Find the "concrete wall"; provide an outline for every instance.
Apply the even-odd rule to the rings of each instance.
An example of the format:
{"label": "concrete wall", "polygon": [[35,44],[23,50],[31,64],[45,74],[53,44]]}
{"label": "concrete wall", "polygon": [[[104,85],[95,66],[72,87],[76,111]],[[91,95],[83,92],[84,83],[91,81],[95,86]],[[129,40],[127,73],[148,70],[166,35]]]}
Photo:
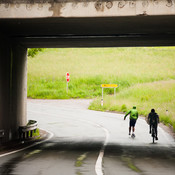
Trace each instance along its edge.
{"label": "concrete wall", "polygon": [[175,0],[29,0],[0,0],[0,18],[26,18],[49,17],[96,17],[127,16],[135,16],[142,15],[146,16],[153,15],[175,15]]}
{"label": "concrete wall", "polygon": [[0,130],[4,130],[4,134],[5,134],[3,138],[1,138],[1,141],[6,141],[10,140],[15,139],[18,137],[18,129],[19,125],[25,125],[27,116],[26,114],[27,84],[27,49],[21,47],[16,44],[13,45],[8,38],[3,37],[5,36],[0,35]]}

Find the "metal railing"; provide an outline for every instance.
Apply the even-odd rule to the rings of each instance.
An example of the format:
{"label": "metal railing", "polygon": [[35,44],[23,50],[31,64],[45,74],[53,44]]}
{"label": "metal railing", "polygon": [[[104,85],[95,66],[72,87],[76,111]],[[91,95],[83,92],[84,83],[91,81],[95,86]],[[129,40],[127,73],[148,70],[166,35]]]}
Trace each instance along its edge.
{"label": "metal railing", "polygon": [[26,126],[19,126],[19,139],[27,139],[33,137],[33,133],[36,133],[37,125],[38,125],[37,121],[33,120],[29,120]]}

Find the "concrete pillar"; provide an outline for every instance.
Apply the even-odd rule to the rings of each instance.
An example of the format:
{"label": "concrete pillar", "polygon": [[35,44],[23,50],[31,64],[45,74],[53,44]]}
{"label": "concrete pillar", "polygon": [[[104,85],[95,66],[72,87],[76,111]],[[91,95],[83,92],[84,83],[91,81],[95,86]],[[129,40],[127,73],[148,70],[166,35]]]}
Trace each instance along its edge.
{"label": "concrete pillar", "polygon": [[4,141],[8,140],[10,127],[9,125],[10,117],[10,76],[11,58],[11,48],[9,44],[8,46],[8,39],[4,38],[1,35],[0,38],[0,130],[4,131],[4,136],[1,135],[0,141]]}
{"label": "concrete pillar", "polygon": [[27,105],[27,49],[19,46],[17,44],[13,46],[8,38],[2,37],[0,34],[0,130],[4,130],[5,135],[0,137],[0,141],[4,142],[7,141],[15,139],[18,137],[18,129],[19,125],[25,125],[27,121],[26,107]]}
{"label": "concrete pillar", "polygon": [[11,66],[12,70],[11,77],[11,100],[10,98],[11,106],[11,112],[10,116],[11,120],[12,136],[14,138],[16,138],[17,134],[16,132],[19,126],[24,125],[26,125],[27,121],[27,49],[19,46],[13,46],[12,49],[12,62]]}

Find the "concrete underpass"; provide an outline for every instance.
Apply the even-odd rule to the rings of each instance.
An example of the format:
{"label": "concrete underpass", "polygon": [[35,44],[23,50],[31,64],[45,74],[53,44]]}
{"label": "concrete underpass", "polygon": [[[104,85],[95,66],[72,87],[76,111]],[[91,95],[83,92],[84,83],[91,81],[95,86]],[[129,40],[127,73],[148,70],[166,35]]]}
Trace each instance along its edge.
{"label": "concrete underpass", "polygon": [[27,95],[27,48],[43,47],[47,48],[62,47],[108,47],[163,46],[175,46],[175,0],[169,0],[154,1],[150,0],[122,1],[101,1],[89,0],[85,1],[63,0],[17,0],[13,1],[9,0],[0,0],[0,122],[0,129],[4,135],[0,138],[3,142],[17,138],[18,129],[19,125],[25,125],[27,121],[26,107]]}

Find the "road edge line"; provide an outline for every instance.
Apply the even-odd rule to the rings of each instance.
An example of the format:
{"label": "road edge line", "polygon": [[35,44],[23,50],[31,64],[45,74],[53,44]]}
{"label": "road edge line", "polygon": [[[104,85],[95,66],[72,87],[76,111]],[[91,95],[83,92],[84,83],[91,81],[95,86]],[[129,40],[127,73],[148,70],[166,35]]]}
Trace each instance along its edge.
{"label": "road edge line", "polygon": [[46,139],[39,142],[36,142],[33,144],[24,148],[13,151],[6,153],[0,155],[0,158],[6,156],[19,152],[27,149],[42,143],[47,141],[51,139],[54,135],[52,132],[42,129],[43,130],[49,133],[49,137]]}
{"label": "road edge line", "polygon": [[104,155],[105,148],[108,142],[109,138],[109,131],[105,128],[104,127],[99,125],[99,127],[101,127],[105,132],[106,138],[104,144],[101,149],[98,157],[96,162],[95,169],[97,175],[103,175],[104,173],[103,172],[103,168],[101,167],[103,167],[102,163]]}

